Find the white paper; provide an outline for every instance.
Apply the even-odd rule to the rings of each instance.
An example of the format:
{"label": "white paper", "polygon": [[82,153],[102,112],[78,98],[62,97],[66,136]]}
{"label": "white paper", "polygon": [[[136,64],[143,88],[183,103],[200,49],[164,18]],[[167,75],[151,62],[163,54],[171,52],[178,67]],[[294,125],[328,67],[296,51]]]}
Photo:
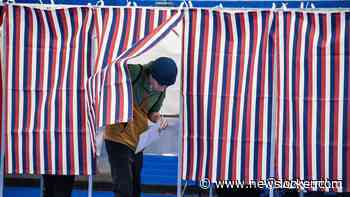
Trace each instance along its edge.
{"label": "white paper", "polygon": [[155,123],[155,124],[150,125],[148,129],[139,136],[139,139],[137,147],[135,153],[137,153],[143,150],[152,143],[160,138],[160,134],[159,129],[160,131],[160,125],[159,123]]}

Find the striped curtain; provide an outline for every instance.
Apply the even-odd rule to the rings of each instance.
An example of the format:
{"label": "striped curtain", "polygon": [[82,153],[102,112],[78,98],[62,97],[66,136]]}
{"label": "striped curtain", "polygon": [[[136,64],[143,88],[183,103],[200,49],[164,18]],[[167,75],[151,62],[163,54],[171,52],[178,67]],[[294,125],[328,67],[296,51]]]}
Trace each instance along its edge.
{"label": "striped curtain", "polygon": [[132,106],[130,102],[132,100],[131,85],[127,68],[124,63],[132,55],[136,55],[140,52],[135,52],[134,49],[141,48],[151,43],[156,39],[156,44],[161,38],[157,33],[164,31],[168,32],[170,27],[178,22],[180,13],[175,10],[170,10],[135,8],[97,8],[95,12],[98,49],[95,66],[96,74],[91,79],[89,84],[93,105],[97,105],[92,115],[96,120],[99,127],[117,122],[125,122],[131,119],[132,115]]}
{"label": "striped curtain", "polygon": [[206,178],[213,180],[256,180],[265,179],[270,176],[271,148],[273,79],[274,51],[275,20],[273,12],[261,11],[232,13],[221,11],[190,9],[185,15],[183,29],[183,71],[182,75],[183,83],[182,89],[183,103],[183,145],[182,149],[183,161],[182,179],[199,180]]}
{"label": "striped curtain", "polygon": [[91,8],[75,8],[48,10],[9,5],[6,8],[8,12],[4,19],[5,33],[5,64],[3,68],[4,86],[6,93],[3,98],[5,103],[5,119],[6,143],[5,164],[6,172],[10,174],[92,174],[93,156],[90,129],[88,123],[86,82],[88,78],[92,74],[91,51],[93,24],[93,17]]}
{"label": "striped curtain", "polygon": [[350,191],[350,135],[350,55],[350,12],[327,13],[289,12],[277,12],[278,43],[277,48],[277,83],[276,142],[276,177],[287,179],[296,179],[319,180],[323,179],[336,180],[343,180],[343,186],[346,191]]}
{"label": "striped curtain", "polygon": [[[88,8],[75,8],[47,10],[10,5],[6,7],[9,13],[5,17],[5,63],[3,72],[6,94],[4,98],[6,118],[5,120],[6,142],[5,164],[6,172],[10,174],[64,174],[87,175],[92,174],[94,170],[94,139],[96,127],[130,119],[132,102],[130,81],[125,64],[129,59],[140,55],[152,47],[171,31],[174,26],[182,19],[182,12],[174,11],[132,8],[101,8],[96,9]],[[93,41],[94,31],[97,36],[97,50],[96,59],[92,59]]]}

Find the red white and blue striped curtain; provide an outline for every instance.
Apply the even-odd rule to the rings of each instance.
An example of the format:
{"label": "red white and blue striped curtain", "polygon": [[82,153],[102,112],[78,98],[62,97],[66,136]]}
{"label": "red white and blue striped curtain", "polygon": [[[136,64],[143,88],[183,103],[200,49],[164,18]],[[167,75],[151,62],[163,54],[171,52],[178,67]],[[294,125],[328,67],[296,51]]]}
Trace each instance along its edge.
{"label": "red white and blue striped curtain", "polygon": [[[130,82],[125,64],[129,59],[142,54],[153,46],[165,36],[182,19],[182,13],[177,11],[124,8],[109,9],[75,8],[47,10],[10,5],[6,7],[8,14],[5,18],[5,38],[6,46],[5,65],[3,71],[6,93],[4,98],[6,118],[5,122],[6,140],[6,172],[10,174],[64,174],[87,175],[92,174],[94,170],[94,136],[96,127],[130,119],[132,102]],[[97,32],[97,58],[92,61],[92,56],[94,31]],[[100,98],[101,102],[94,103]]]}
{"label": "red white and blue striped curtain", "polygon": [[277,42],[277,81],[276,144],[276,178],[318,180],[324,179],[335,180],[343,180],[343,191],[350,191],[350,70],[350,12],[323,13],[313,12],[276,12],[278,33]]}
{"label": "red white and blue striped curtain", "polygon": [[199,180],[206,178],[213,180],[256,180],[265,179],[270,176],[272,119],[273,113],[272,109],[275,23],[274,13],[270,11],[234,12],[191,9],[185,14],[183,29],[183,71],[182,76],[183,116],[182,179]]}
{"label": "red white and blue striped curtain", "polygon": [[92,114],[96,119],[99,127],[117,122],[126,122],[132,118],[132,100],[131,85],[127,68],[125,65],[126,60],[131,58],[131,56],[139,55],[145,46],[151,45],[152,46],[156,43],[177,24],[181,17],[181,13],[176,10],[171,10],[136,8],[126,7],[128,8],[97,8],[95,12],[97,37],[98,43],[98,49],[95,67],[96,73],[91,79],[89,86],[92,94],[90,98],[94,98],[93,102],[96,106],[96,111]]}
{"label": "red white and blue striped curtain", "polygon": [[86,81],[92,73],[91,52],[93,25],[93,19],[92,10],[88,8],[75,8],[48,10],[9,5],[4,8],[8,10],[4,18],[5,58],[5,63],[3,70],[5,94],[3,98],[5,103],[5,128],[6,136],[5,169],[8,174],[92,174],[93,165],[93,155],[90,129],[88,123]]}

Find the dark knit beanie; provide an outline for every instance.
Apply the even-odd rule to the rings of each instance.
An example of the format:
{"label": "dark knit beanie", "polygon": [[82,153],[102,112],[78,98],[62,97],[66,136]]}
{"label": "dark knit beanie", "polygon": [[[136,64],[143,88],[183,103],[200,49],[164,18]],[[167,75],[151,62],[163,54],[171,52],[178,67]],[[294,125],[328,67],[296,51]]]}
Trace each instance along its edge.
{"label": "dark knit beanie", "polygon": [[150,68],[150,72],[152,76],[160,85],[164,85],[169,86],[174,84],[176,80],[177,72],[177,68],[176,64],[173,59],[166,57],[160,57],[151,63]]}

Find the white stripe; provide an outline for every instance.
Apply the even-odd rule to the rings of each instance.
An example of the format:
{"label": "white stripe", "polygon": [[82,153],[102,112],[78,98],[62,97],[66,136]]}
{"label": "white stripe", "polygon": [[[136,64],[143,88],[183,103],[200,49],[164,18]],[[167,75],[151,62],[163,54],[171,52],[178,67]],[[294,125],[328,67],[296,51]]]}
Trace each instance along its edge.
{"label": "white stripe", "polygon": [[[231,162],[230,163],[231,156],[230,152],[233,147],[231,147],[232,131],[234,131],[233,124],[232,126],[233,116],[233,109],[232,111],[235,102],[236,102],[235,94],[236,78],[236,71],[237,63],[237,55],[230,55],[229,58],[232,58],[232,64],[228,65],[231,70],[231,84],[228,85],[232,88],[230,88],[229,97],[229,104],[228,109],[229,109],[227,130],[223,132],[227,132],[227,139],[225,139],[227,144],[226,148],[227,152],[227,154],[225,166],[225,170],[224,179],[230,179],[229,175],[229,166]],[[231,22],[233,23],[229,24],[226,24],[232,27],[233,45],[232,54],[237,54],[238,40],[237,35],[236,22],[235,18],[233,14],[230,14]],[[232,169],[230,169],[232,171],[233,167]]]}
{"label": "white stripe", "polygon": [[[7,149],[8,147],[7,160],[8,172],[9,174],[13,173],[12,164],[13,161],[12,154],[13,153],[12,146],[13,143],[11,138],[12,132],[12,123],[11,125],[12,119],[11,121],[12,115],[12,96],[13,92],[12,91],[13,87],[12,80],[13,82],[12,75],[13,71],[12,66],[7,66],[7,78],[8,86],[7,92],[10,94],[7,94],[7,109],[8,107],[7,116],[7,123],[8,127],[6,131],[7,135]],[[13,29],[14,25],[13,6],[9,5],[8,8],[8,19],[10,24],[8,24],[9,34],[10,35],[5,35],[8,37],[9,43],[8,42],[9,48],[7,57],[8,59],[9,65],[13,65],[13,59],[14,57],[13,52],[13,48],[12,43],[13,45],[13,39],[14,31]]]}
{"label": "white stripe", "polygon": [[[300,177],[297,177],[304,181],[304,132],[308,132],[309,131],[304,131],[304,103],[305,97],[304,92],[304,88],[307,88],[307,85],[305,83],[305,66],[304,62],[305,58],[305,45],[306,29],[308,24],[309,24],[307,16],[305,12],[303,14],[303,20],[301,21],[302,25],[301,43],[300,50],[300,68],[299,95],[300,95],[298,99],[299,105],[299,129],[300,127],[299,133],[300,137],[299,141],[300,147],[299,145],[300,155],[300,162],[299,160],[300,169],[296,169],[300,171]],[[306,102],[310,102],[307,99]],[[310,98],[305,98],[308,99]]]}
{"label": "white stripe", "polygon": [[278,164],[277,165],[277,178],[282,178],[282,169],[284,169],[284,166],[282,166],[282,156],[285,155],[283,151],[283,133],[284,135],[283,124],[284,120],[283,117],[284,107],[284,103],[287,102],[284,98],[287,96],[285,95],[284,94],[284,86],[285,82],[284,75],[285,73],[284,68],[286,67],[284,57],[285,51],[284,40],[289,38],[284,37],[284,25],[283,19],[284,19],[282,10],[278,13],[279,27],[278,31],[279,35],[279,67],[280,71],[279,73],[280,81],[276,82],[280,84],[280,90],[278,99],[279,105],[278,117],[279,121],[278,136],[278,149],[277,156],[278,154],[277,160]]}
{"label": "white stripe", "polygon": [[[325,111],[325,162],[325,178],[329,178],[329,163],[331,162],[329,156],[329,149],[330,141],[329,143],[330,131],[329,133],[330,125],[330,76],[331,74],[330,69],[331,65],[330,58],[331,51],[330,47],[331,43],[331,36],[332,38],[331,31],[331,17],[330,13],[327,13],[326,17],[327,33],[327,38],[325,47],[326,49],[326,55],[325,53],[326,59],[326,66],[325,64],[326,73],[325,71],[326,77],[325,81],[326,85],[326,87],[325,94],[326,92],[325,103],[326,108]],[[328,191],[328,189],[325,190]]]}
{"label": "white stripe", "polygon": [[317,174],[317,162],[316,158],[317,150],[316,136],[318,131],[317,130],[317,125],[316,127],[317,119],[317,114],[316,116],[317,108],[317,100],[314,99],[317,98],[317,80],[318,82],[317,75],[317,64],[318,66],[317,58],[318,54],[317,53],[317,42],[319,39],[319,17],[318,13],[314,13],[315,15],[315,34],[312,48],[313,52],[312,56],[313,60],[312,71],[312,77],[313,81],[312,82],[313,85],[312,90],[313,88],[312,97],[312,113],[311,111],[312,117],[312,138],[311,136],[312,152],[311,158],[312,166],[312,180],[316,180]]}
{"label": "white stripe", "polygon": [[[48,78],[49,72],[48,74],[49,60],[49,50],[44,50],[44,61],[42,66],[43,68],[43,75],[44,73],[43,80],[43,92],[42,105],[40,111],[40,115],[39,113],[41,120],[40,131],[44,131],[46,128],[44,127],[45,123],[45,116],[42,114],[45,114],[45,107],[47,102],[48,84],[49,83]],[[43,175],[47,169],[45,169],[45,162],[48,158],[45,157],[44,144],[44,138],[46,138],[46,132],[44,136],[44,132],[40,132],[40,151],[41,155],[40,158],[41,167],[40,171]],[[50,35],[49,29],[46,18],[44,10],[40,10],[43,18],[45,33],[44,38],[45,46],[44,46],[46,49],[50,47],[50,39],[49,41]]]}
{"label": "white stripe", "polygon": [[[204,118],[203,123],[204,121],[203,143],[204,147],[203,154],[203,159],[202,174],[199,178],[205,178],[206,176],[207,163],[211,161],[207,161],[208,157],[208,148],[207,150],[208,142],[207,135],[210,128],[208,128],[208,123],[208,112],[207,114],[208,106],[208,102],[209,84],[209,80],[210,70],[209,70],[211,62],[211,56],[207,54],[206,59],[206,65],[204,65],[205,71],[205,75],[204,82],[203,87],[204,85],[204,90],[203,94],[205,95],[203,99],[203,104],[202,108],[204,109]],[[208,12],[208,39],[208,47],[207,51],[211,52],[212,50],[212,40],[211,40],[213,33],[213,21],[212,12]]]}
{"label": "white stripe", "polygon": [[[75,57],[73,65],[73,72],[74,76],[73,81],[73,130],[71,130],[73,133],[73,140],[74,144],[72,145],[74,148],[74,163],[75,175],[78,175],[80,170],[79,167],[79,153],[84,151],[79,151],[78,131],[79,133],[82,130],[78,130],[78,118],[77,113],[79,113],[78,108],[78,99],[80,99],[80,94],[78,98],[77,91],[77,89],[80,93],[78,85],[78,74],[77,70],[79,66],[81,68],[85,66],[86,65],[78,65],[79,53],[79,48],[80,50],[79,44],[83,44],[79,41],[83,36],[84,32],[82,32],[82,12],[81,8],[77,8],[77,17],[78,29],[75,29],[76,34],[74,35],[77,35],[75,44],[76,48],[74,52],[75,53]],[[83,77],[80,72],[80,77]],[[83,56],[87,54],[82,54]]]}
{"label": "white stripe", "polygon": [[[259,150],[259,146],[255,151],[255,134],[256,118],[255,120],[256,108],[257,97],[256,93],[257,87],[258,64],[260,52],[259,49],[260,49],[262,32],[261,12],[257,12],[257,27],[255,27],[257,32],[256,48],[251,49],[255,51],[254,64],[252,68],[253,79],[252,80],[252,88],[251,109],[250,128],[249,145],[250,149],[249,158],[245,158],[249,160],[249,177],[248,175],[249,180],[253,180],[254,179],[253,174],[254,176],[254,169],[255,160],[256,160],[254,152]],[[252,31],[250,28],[248,32]],[[250,103],[247,104],[250,105]]]}
{"label": "white stripe", "polygon": [[[339,129],[338,134],[338,153],[337,151],[338,157],[338,162],[337,160],[338,166],[337,165],[338,172],[337,179],[342,181],[343,177],[343,146],[343,134],[344,130],[343,125],[343,120],[344,122],[343,116],[344,110],[343,112],[344,98],[344,84],[348,81],[344,79],[346,78],[344,71],[345,62],[344,64],[345,44],[345,23],[346,25],[345,13],[341,13],[340,18],[340,33],[339,42],[340,46],[339,53],[340,54],[339,59],[339,69],[340,67],[339,74],[340,74],[339,81],[339,116],[338,125]],[[342,188],[338,188],[338,192],[342,192]]]}
{"label": "white stripe", "polygon": [[146,21],[145,23],[146,19],[146,9],[141,9],[140,14],[140,20],[141,18],[140,22],[140,26],[139,37],[141,40],[144,36],[145,28]]}
{"label": "white stripe", "polygon": [[[67,167],[69,168],[69,166],[67,166],[67,143],[68,143],[66,137],[66,132],[62,132],[62,156],[62,172],[65,176],[67,173]],[[64,73],[62,77],[63,81],[62,89],[66,90],[68,74],[69,61],[70,53],[70,47],[66,47],[66,61],[64,62],[65,66],[65,68]],[[70,17],[68,11],[69,10],[64,10],[65,18],[66,16],[66,21],[62,21],[66,23],[67,27],[67,39],[63,41],[67,44],[64,46],[70,46],[71,42],[72,35],[71,34],[71,28]],[[67,103],[66,102],[66,97],[65,92],[63,92],[62,99],[62,124],[62,128],[67,128],[66,121],[67,120],[66,113],[67,113],[66,108]],[[69,156],[68,159],[70,159]]]}
{"label": "white stripe", "polygon": [[[25,159],[25,154],[21,154],[23,153],[23,140],[25,140],[25,137],[23,136],[26,132],[27,131],[23,132],[23,117],[24,113],[23,111],[24,107],[27,107],[23,105],[24,101],[23,102],[24,95],[24,80],[23,82],[24,76],[24,41],[25,19],[24,15],[25,15],[23,7],[20,7],[20,26],[19,33],[20,33],[18,42],[19,44],[19,59],[17,60],[19,65],[18,66],[19,82],[18,80],[19,86],[18,93],[18,107],[19,105],[17,117],[18,116],[17,122],[18,126],[18,130],[14,132],[18,135],[18,154],[18,161],[19,167],[18,171],[20,175],[21,174],[23,173],[23,156]],[[24,147],[25,150],[28,147]]]}
{"label": "white stripe", "polygon": [[[91,163],[92,165],[91,154],[91,147],[94,146],[94,142],[95,141],[91,142],[90,137],[90,135],[94,135],[93,130],[93,128],[89,128],[89,123],[88,125],[89,120],[88,113],[84,114],[86,120],[88,120],[84,123],[86,128],[85,133],[86,131],[85,137],[86,149],[85,151],[86,161],[83,165],[87,170],[87,174],[90,175],[92,174]],[[87,23],[86,26],[86,30],[85,34],[86,42],[90,42],[91,41],[89,35],[89,27],[94,24],[92,24],[93,16],[92,10],[89,10],[88,15]],[[90,62],[89,58],[90,57],[86,56],[85,66],[86,66],[84,70],[84,78],[83,82],[87,81],[88,77],[88,66]],[[85,108],[87,112],[88,112],[89,108],[85,103]],[[87,54],[88,48],[89,47],[86,47],[84,53],[85,54]],[[88,100],[89,99],[87,93],[85,95],[86,100]],[[83,141],[83,133],[81,136]],[[85,84],[84,87],[85,89]]]}
{"label": "white stripe", "polygon": [[288,67],[289,71],[288,70],[289,76],[289,118],[290,126],[289,131],[290,129],[290,134],[289,138],[290,138],[289,142],[287,142],[288,146],[287,147],[289,150],[289,166],[287,178],[292,179],[293,177],[293,168],[295,164],[294,165],[293,156],[294,148],[292,145],[294,144],[293,133],[294,132],[295,132],[293,128],[293,105],[292,100],[294,99],[292,93],[292,73],[293,67],[292,63],[294,58],[293,55],[294,44],[295,30],[295,21],[296,15],[295,17],[295,12],[291,12],[291,25],[289,41],[289,63]]}
{"label": "white stripe", "polygon": [[[189,82],[187,77],[183,77],[182,94],[182,102],[183,102],[181,107],[182,107],[183,116],[181,121],[183,121],[182,136],[183,134],[182,139],[181,139],[183,143],[182,148],[182,160],[183,158],[182,167],[182,178],[184,179],[188,178],[186,176],[188,167],[186,166],[190,165],[191,166],[188,159],[187,151],[186,151],[188,147],[187,140],[185,140],[189,138],[188,133],[188,125],[187,123],[189,111],[187,110],[187,106],[186,97],[188,93],[187,86],[188,83],[192,83],[192,81]],[[188,48],[186,44],[183,46],[184,50],[184,51],[182,55],[184,59],[184,63],[182,71],[182,76],[187,76],[187,72],[190,67],[191,66],[187,64],[187,60],[188,54],[190,49]],[[183,40],[184,38],[184,43],[188,43],[189,41],[188,35],[189,33],[189,27],[190,25],[189,20],[189,16],[187,13],[185,16],[185,23],[183,31],[185,30]],[[191,180],[195,180],[195,176],[193,175],[192,174]],[[193,167],[193,169],[197,169],[195,168]],[[195,55],[194,58],[196,57]]]}
{"label": "white stripe", "polygon": [[[108,44],[108,39],[110,35],[112,26],[113,14],[113,8],[106,8],[105,12],[108,13],[108,17],[107,19],[106,26],[102,28],[100,33],[102,34],[103,30],[105,30],[105,35],[104,33],[101,37],[101,47],[99,50],[100,54],[97,64],[97,69],[95,72],[99,71],[101,69],[107,65],[103,65],[103,61],[106,53],[106,50],[110,50],[106,48],[107,42]],[[105,21],[104,20],[100,22],[103,24],[104,24]]]}
{"label": "white stripe", "polygon": [[97,22],[96,20],[98,30],[99,30],[98,40],[99,42],[97,43],[97,47],[101,46],[100,45],[100,41],[101,43],[103,39],[102,35],[103,25],[103,23],[102,10],[106,8],[96,8],[96,14]]}
{"label": "white stripe", "polygon": [[[219,145],[219,143],[221,147],[222,143],[223,145],[224,139],[219,137],[219,129],[221,132],[225,132],[224,130],[220,130],[220,121],[224,121],[219,117],[224,117],[224,113],[220,115],[221,111],[221,104],[223,96],[225,96],[226,93],[222,91],[223,82],[224,68],[224,55],[225,47],[226,36],[226,32],[223,15],[223,12],[219,12],[219,19],[221,23],[221,26],[213,27],[218,30],[219,27],[221,31],[221,36],[216,38],[220,40],[219,47],[218,47],[216,52],[219,53],[218,58],[218,65],[209,65],[212,66],[217,66],[218,68],[218,72],[213,75],[218,75],[217,80],[217,92],[213,92],[214,95],[218,95],[216,97],[215,113],[214,122],[213,139],[212,137],[213,143],[213,149],[212,162],[212,174],[213,180],[217,180],[218,179],[217,174],[217,169],[221,170],[221,166],[217,166],[218,162],[218,154],[222,154],[223,153],[218,153]],[[219,22],[218,20],[217,23]],[[227,72],[226,70],[225,73]],[[220,144],[219,142],[220,139]]]}
{"label": "white stripe", "polygon": [[[59,29],[59,27],[57,19],[56,11],[51,11],[53,21],[52,22],[55,29],[54,30],[57,35],[57,42],[56,61],[54,67],[54,73],[55,71],[54,80],[54,84],[52,84],[53,90],[52,97],[52,101],[56,101],[57,90],[59,71],[59,63],[61,48],[61,37]],[[52,102],[50,107],[51,111],[51,118],[50,122],[51,128],[49,128],[51,132],[50,136],[51,146],[51,152],[52,158],[51,162],[52,166],[52,173],[55,174],[56,172],[56,160],[55,156],[56,152],[56,146],[55,148],[56,142],[55,133],[59,131],[55,131],[55,124],[58,124],[55,122],[56,112],[57,114],[55,107],[55,102]]]}
{"label": "white stripe", "polygon": [[[236,167],[236,171],[237,177],[233,177],[240,181],[241,179],[241,170],[242,162],[241,158],[242,142],[242,135],[243,129],[242,131],[243,120],[244,100],[246,100],[242,97],[241,97],[239,102],[241,103],[239,104],[240,110],[238,126],[237,147]],[[242,40],[242,44],[244,42],[245,46],[245,50],[244,52],[245,54],[249,54],[249,49],[250,41],[249,34],[248,13],[244,13],[245,29],[246,30],[245,35],[245,39],[244,41]],[[248,60],[249,56],[244,56],[244,62],[243,69],[244,69],[242,79],[243,82],[242,87],[242,92],[237,93],[239,94],[244,94],[246,88],[246,84],[247,80],[246,81],[247,74]],[[243,166],[244,168],[244,164],[243,162]]]}
{"label": "white stripe", "polygon": [[[37,133],[33,132],[29,136],[29,143],[31,148],[30,153],[30,172],[34,174],[34,161],[36,162],[37,153],[34,153],[34,146],[36,146],[36,144],[34,144],[34,138],[36,134]],[[37,108],[36,104],[35,103],[37,98],[34,92],[31,96],[32,98],[30,109],[30,114],[33,116],[27,117],[31,119],[30,120],[29,131],[32,131],[34,128],[34,123],[36,120],[34,119]],[[31,90],[35,90],[36,80],[37,59],[37,55],[34,50],[33,50],[32,55],[32,66],[31,64],[32,70],[32,74],[31,72],[32,77]],[[37,29],[38,23],[34,9],[31,9],[32,14],[33,18],[33,37],[32,35],[33,49],[36,49],[37,49],[37,41],[38,33]]]}
{"label": "white stripe", "polygon": [[[262,161],[262,174],[261,178],[266,180],[267,167],[269,166],[267,159],[267,148],[269,140],[267,135],[268,127],[267,129],[268,123],[268,104],[269,100],[266,98],[269,98],[269,71],[271,67],[270,68],[269,62],[270,56],[269,51],[270,47],[275,47],[269,45],[270,38],[269,37],[271,29],[274,13],[270,11],[268,18],[268,26],[267,35],[266,40],[267,38],[266,45],[266,54],[262,54],[265,55],[265,62],[261,62],[265,65],[265,76],[263,76],[265,81],[264,91],[263,122],[262,129],[263,127],[263,140]],[[271,126],[273,125],[272,123]],[[275,148],[274,146],[273,149]]]}
{"label": "white stripe", "polygon": [[[128,41],[126,50],[132,47],[133,45],[133,36],[135,28],[136,10],[134,9],[132,9],[131,16],[131,24],[129,29],[126,30],[129,31],[129,38],[127,38],[127,42]],[[120,107],[124,108],[124,112],[122,117],[122,121],[128,121],[128,103],[133,104],[129,102],[128,94],[129,95],[128,90],[126,85],[123,85],[121,86],[124,97],[122,97],[124,105]],[[127,74],[128,76],[126,65],[125,67],[123,63],[121,66],[123,66],[119,69],[121,72],[121,77],[120,81],[121,81],[125,84],[127,83]],[[133,96],[131,95],[129,96],[131,97]]]}
{"label": "white stripe", "polygon": [[[119,9],[120,17],[118,18],[115,16],[114,16],[118,22],[119,20],[119,26],[117,27],[112,27],[115,28],[117,31],[117,34],[116,39],[113,44],[114,44],[114,47],[112,48],[113,52],[112,61],[117,57],[118,50],[121,43],[121,33],[122,35],[123,31],[118,31],[122,29],[123,25],[126,21],[123,20],[124,16],[124,10],[126,9]],[[114,63],[112,67],[111,65],[110,72],[110,74],[111,84],[115,84],[115,73],[117,72],[115,68],[115,67],[120,65],[118,65]],[[111,122],[108,123],[111,123],[116,122],[115,117],[116,119],[115,110],[110,110],[110,112]],[[114,99],[112,99],[110,105],[111,103],[111,109],[119,109],[119,105],[118,108]],[[112,90],[111,93],[111,98],[115,98],[117,94],[115,90]],[[124,94],[124,99],[126,95]]]}
{"label": "white stripe", "polygon": [[[158,26],[158,24],[159,12],[162,10],[157,10],[159,9],[155,10],[151,10],[154,12],[154,17],[153,26],[155,30]],[[150,21],[151,23],[153,22],[151,21]]]}

